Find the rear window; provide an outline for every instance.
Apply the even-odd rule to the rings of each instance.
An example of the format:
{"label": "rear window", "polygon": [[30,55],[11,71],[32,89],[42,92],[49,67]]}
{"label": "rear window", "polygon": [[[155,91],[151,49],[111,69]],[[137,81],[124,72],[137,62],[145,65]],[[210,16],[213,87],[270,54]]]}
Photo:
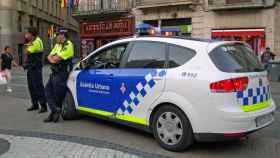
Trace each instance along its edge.
{"label": "rear window", "polygon": [[262,65],[258,59],[253,53],[251,49],[247,46],[243,44],[233,44],[229,45],[224,45],[219,47],[215,49],[209,54],[211,59],[213,61],[217,68],[224,72],[257,72],[264,71],[264,69]]}
{"label": "rear window", "polygon": [[194,57],[196,53],[194,53],[196,52],[190,49],[177,46],[175,46],[171,45],[170,47],[169,45],[169,68],[174,68],[180,66],[184,64]]}

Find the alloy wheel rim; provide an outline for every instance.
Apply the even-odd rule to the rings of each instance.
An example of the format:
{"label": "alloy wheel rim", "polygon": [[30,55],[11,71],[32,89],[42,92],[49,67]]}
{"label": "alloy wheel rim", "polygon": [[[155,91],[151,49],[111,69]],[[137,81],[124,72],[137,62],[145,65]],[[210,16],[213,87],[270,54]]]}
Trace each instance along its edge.
{"label": "alloy wheel rim", "polygon": [[183,125],[181,120],[175,113],[171,112],[164,112],[166,113],[161,114],[158,120],[157,121],[156,125],[158,137],[159,137],[161,141],[168,145],[175,145],[179,143],[182,138],[183,134]]}

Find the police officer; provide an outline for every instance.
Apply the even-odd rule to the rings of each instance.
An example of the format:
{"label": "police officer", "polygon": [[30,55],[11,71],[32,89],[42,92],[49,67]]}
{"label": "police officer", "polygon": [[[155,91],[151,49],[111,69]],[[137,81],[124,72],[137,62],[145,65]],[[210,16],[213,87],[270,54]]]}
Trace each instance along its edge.
{"label": "police officer", "polygon": [[70,72],[72,68],[72,62],[71,60],[74,54],[74,50],[72,42],[67,38],[67,30],[62,28],[61,27],[58,31],[57,42],[55,46],[52,50],[48,57],[48,59],[52,66],[51,65],[52,72],[50,75],[50,77],[45,89],[46,93],[46,96],[49,107],[51,111],[50,115],[43,121],[45,122],[55,122],[55,123],[59,120],[62,103],[65,97],[67,89],[67,85],[66,87],[68,77]]}
{"label": "police officer", "polygon": [[38,37],[37,33],[37,29],[33,27],[30,27],[25,34],[26,46],[25,52],[27,56],[26,66],[25,64],[24,68],[27,69],[27,74],[28,86],[31,98],[32,106],[26,110],[31,111],[37,110],[39,109],[39,105],[41,105],[41,110],[40,108],[39,113],[42,113],[47,112],[47,109],[45,96],[43,83],[42,70],[43,65],[42,63],[43,51],[44,49],[42,40]]}

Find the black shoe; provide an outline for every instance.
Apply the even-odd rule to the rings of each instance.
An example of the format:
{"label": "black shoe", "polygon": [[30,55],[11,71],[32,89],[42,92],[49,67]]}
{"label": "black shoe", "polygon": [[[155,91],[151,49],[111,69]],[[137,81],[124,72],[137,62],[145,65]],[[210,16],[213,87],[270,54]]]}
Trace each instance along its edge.
{"label": "black shoe", "polygon": [[53,117],[54,113],[53,113],[49,114],[49,115],[46,119],[45,118],[43,122],[46,123],[52,122],[53,121]]}
{"label": "black shoe", "polygon": [[29,111],[34,111],[39,109],[39,107],[33,106],[31,106],[31,107],[26,110]]}
{"label": "black shoe", "polygon": [[48,111],[47,108],[41,108],[38,113],[44,113]]}
{"label": "black shoe", "polygon": [[60,113],[58,112],[57,112],[53,114],[53,122],[56,123],[58,122],[60,117]]}

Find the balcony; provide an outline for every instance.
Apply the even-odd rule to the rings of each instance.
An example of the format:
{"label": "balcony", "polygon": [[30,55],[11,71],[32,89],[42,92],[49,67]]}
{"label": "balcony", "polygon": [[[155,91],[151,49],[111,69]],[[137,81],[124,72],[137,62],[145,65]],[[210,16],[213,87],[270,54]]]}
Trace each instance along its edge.
{"label": "balcony", "polygon": [[74,7],[72,14],[75,18],[83,16],[100,16],[102,13],[102,17],[103,15],[121,13],[128,13],[134,6],[135,2],[134,1],[136,0],[80,0],[78,5],[75,9]]}
{"label": "balcony", "polygon": [[274,5],[275,1],[276,0],[208,0],[209,9],[212,10],[224,10],[233,9],[256,8],[261,8],[270,7]]}
{"label": "balcony", "polygon": [[193,4],[194,3],[198,1],[196,0],[136,0],[136,8],[140,9],[145,8],[161,7],[168,6],[185,5]]}

